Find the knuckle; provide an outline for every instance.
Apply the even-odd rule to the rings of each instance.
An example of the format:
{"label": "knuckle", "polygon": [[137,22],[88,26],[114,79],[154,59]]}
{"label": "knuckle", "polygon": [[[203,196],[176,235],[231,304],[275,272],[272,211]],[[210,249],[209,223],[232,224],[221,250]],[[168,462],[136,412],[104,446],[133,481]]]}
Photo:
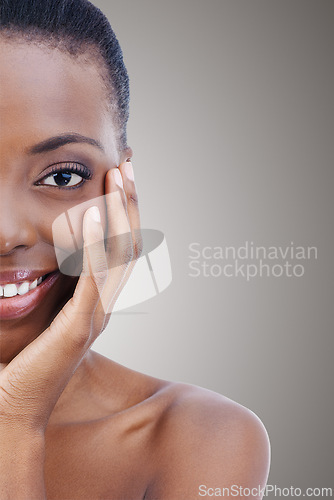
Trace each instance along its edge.
{"label": "knuckle", "polygon": [[138,206],[138,196],[136,191],[131,191],[128,195],[128,203],[134,206]]}
{"label": "knuckle", "polygon": [[102,277],[103,276],[107,274],[108,269],[107,262],[105,256],[106,255],[102,255],[98,258],[96,258],[94,264],[93,268],[93,272],[94,276],[96,274]]}
{"label": "knuckle", "polygon": [[134,242],[134,258],[137,259],[139,258],[143,251],[143,239],[141,235],[140,235],[138,236],[137,236]]}
{"label": "knuckle", "polygon": [[104,285],[107,280],[108,276],[108,270],[106,269],[101,270],[95,271],[93,276],[95,285],[100,289],[100,287]]}
{"label": "knuckle", "polygon": [[124,246],[123,247],[121,253],[122,260],[122,264],[124,264],[128,265],[133,259],[134,255],[134,251],[133,247],[132,242],[131,243]]}

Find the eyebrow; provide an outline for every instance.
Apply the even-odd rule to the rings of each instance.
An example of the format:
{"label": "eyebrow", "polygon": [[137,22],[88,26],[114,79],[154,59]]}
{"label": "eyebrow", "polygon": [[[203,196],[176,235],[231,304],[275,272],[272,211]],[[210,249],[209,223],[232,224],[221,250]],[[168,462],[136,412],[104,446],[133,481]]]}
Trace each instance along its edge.
{"label": "eyebrow", "polygon": [[49,138],[33,146],[28,150],[28,154],[33,155],[53,151],[65,145],[75,143],[84,143],[89,144],[96,147],[104,152],[104,148],[99,142],[94,139],[79,134],[73,133],[65,134]]}

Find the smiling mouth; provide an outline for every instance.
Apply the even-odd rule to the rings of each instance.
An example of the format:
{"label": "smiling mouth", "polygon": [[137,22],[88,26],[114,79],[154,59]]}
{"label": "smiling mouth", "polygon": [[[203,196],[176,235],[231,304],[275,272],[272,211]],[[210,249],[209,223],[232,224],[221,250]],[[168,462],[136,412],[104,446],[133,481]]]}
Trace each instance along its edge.
{"label": "smiling mouth", "polygon": [[0,284],[0,300],[2,299],[11,298],[17,296],[23,296],[40,286],[42,282],[43,282],[53,273],[49,273],[39,277],[32,281],[28,281],[28,280],[15,283]]}
{"label": "smiling mouth", "polygon": [[59,268],[55,271],[44,275],[32,281],[27,281],[12,283],[1,284],[0,311],[0,321],[7,320],[22,319],[35,309],[40,306],[51,289],[61,275]]}

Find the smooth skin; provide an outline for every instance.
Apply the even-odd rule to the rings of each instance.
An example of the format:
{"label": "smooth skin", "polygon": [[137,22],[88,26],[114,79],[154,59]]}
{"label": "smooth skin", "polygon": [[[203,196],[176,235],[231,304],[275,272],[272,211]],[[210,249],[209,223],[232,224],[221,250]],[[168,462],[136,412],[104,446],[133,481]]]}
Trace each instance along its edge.
{"label": "smooth skin", "polygon": [[[13,40],[9,42],[0,38],[0,272],[28,268],[46,273],[57,269],[52,233],[52,222],[64,211],[105,194],[107,203],[99,206],[101,224],[93,207],[82,212],[79,216],[85,248],[83,272],[80,278],[61,275],[42,304],[24,317],[0,322],[0,479],[0,499],[69,500],[121,499],[134,500],[184,500],[202,498],[204,488],[226,488],[236,485],[249,488],[264,487],[268,476],[270,451],[268,437],[262,423],[251,411],[214,392],[187,384],[168,382],[136,372],[94,352],[89,348],[106,327],[115,302],[130,274],[141,251],[138,199],[130,162],[132,149],[119,150],[113,117],[108,110],[99,62],[88,55],[75,59],[54,49]],[[91,179],[79,182],[74,189],[49,185],[51,165],[63,168],[65,164],[84,164],[91,172]],[[86,143],[70,143],[51,150],[36,153],[36,146],[53,137],[70,133],[78,134],[96,140],[103,148]],[[128,241],[111,247],[102,243],[104,236],[128,233]],[[123,256],[123,265],[112,266],[116,254]],[[101,302],[109,304],[109,314]]]}

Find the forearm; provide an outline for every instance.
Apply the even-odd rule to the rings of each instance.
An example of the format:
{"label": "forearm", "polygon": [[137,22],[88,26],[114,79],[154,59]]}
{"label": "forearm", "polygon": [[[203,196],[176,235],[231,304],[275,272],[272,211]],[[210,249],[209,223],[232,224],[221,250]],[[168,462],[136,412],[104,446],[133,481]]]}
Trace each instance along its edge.
{"label": "forearm", "polygon": [[22,435],[17,433],[13,436],[12,432],[1,433],[0,442],[0,500],[46,500],[44,477],[45,442],[43,435],[33,436]]}

